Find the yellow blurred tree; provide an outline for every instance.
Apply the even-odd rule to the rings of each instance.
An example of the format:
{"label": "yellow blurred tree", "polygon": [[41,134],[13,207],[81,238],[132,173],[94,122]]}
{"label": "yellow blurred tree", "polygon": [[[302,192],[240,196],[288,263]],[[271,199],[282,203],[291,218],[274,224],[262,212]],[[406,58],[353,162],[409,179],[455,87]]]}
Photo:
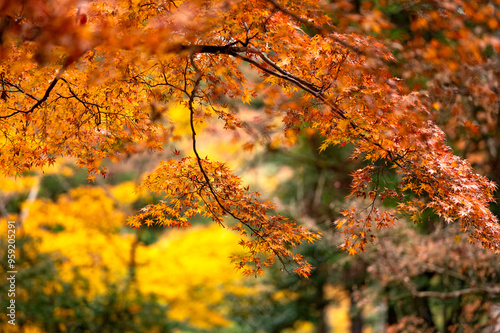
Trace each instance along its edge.
{"label": "yellow blurred tree", "polygon": [[[123,196],[124,191],[130,190],[133,184],[127,181],[114,186],[83,186],[72,189],[54,202],[45,197],[24,203],[22,209],[29,212],[26,219],[17,227],[19,245],[27,238],[36,239],[36,246],[24,246],[18,257],[33,258],[45,254],[52,256],[61,280],[49,280],[36,289],[51,299],[56,292],[64,292],[65,283],[70,284],[77,295],[82,298],[80,306],[106,296],[115,287],[130,304],[128,310],[134,313],[142,306],[134,301],[135,294],[152,295],[158,304],[164,304],[169,310],[165,314],[174,322],[184,322],[189,326],[204,328],[227,326],[232,323],[224,316],[228,313],[226,297],[243,295],[253,291],[246,284],[242,276],[228,264],[229,257],[241,251],[238,245],[239,235],[228,229],[198,226],[190,230],[172,230],[152,244],[145,244],[139,241],[137,232],[124,228],[125,215],[134,199],[139,199],[142,195]],[[19,177],[16,188],[11,188],[9,194],[16,190],[28,191],[37,176]],[[60,308],[58,315],[73,317],[76,310]],[[19,286],[18,297],[29,300],[28,292]],[[2,220],[2,240],[7,233],[3,230],[7,223]],[[3,179],[4,184],[10,184],[11,179]],[[11,220],[20,217],[10,214]],[[23,271],[29,271],[31,267],[24,267]],[[86,281],[80,285],[74,281]]]}

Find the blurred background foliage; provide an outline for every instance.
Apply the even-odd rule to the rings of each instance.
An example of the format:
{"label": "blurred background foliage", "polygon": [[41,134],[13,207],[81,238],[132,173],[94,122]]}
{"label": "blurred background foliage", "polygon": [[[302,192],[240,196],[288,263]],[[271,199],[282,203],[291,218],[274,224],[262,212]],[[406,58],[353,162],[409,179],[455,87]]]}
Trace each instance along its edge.
{"label": "blurred background foliage", "polygon": [[[109,176],[89,185],[86,173],[67,160],[59,160],[54,167],[42,173],[30,173],[0,180],[0,250],[2,277],[6,271],[6,220],[17,220],[16,328],[7,324],[5,315],[0,318],[0,332],[383,332],[500,332],[500,265],[498,256],[459,239],[460,233],[456,225],[448,225],[430,213],[415,223],[401,218],[395,227],[381,231],[375,244],[363,254],[353,257],[337,249],[342,237],[333,225],[345,207],[368,206],[366,202],[348,197],[351,172],[363,166],[363,161],[349,159],[352,146],[334,147],[318,153],[322,140],[302,122],[287,131],[285,139],[278,135],[281,124],[270,124],[261,107],[265,104],[257,98],[237,111],[249,124],[246,131],[220,131],[217,121],[202,125],[208,127],[199,150],[213,159],[225,161],[252,187],[274,199],[280,212],[325,235],[318,243],[303,246],[301,251],[316,268],[308,280],[287,274],[277,264],[260,279],[246,278],[232,268],[229,257],[239,251],[239,236],[199,218],[188,230],[170,230],[154,227],[132,230],[123,225],[127,216],[158,199],[148,193],[135,193],[135,186],[159,160],[171,157],[175,148],[183,155],[190,155],[186,111],[177,105],[168,110],[168,118],[176,124],[177,142],[160,153],[143,153],[125,158],[116,164],[106,160]],[[341,0],[330,2],[331,16],[340,31],[372,35],[390,47],[398,61],[390,64],[394,74],[406,81],[409,90],[424,96],[434,119],[444,129],[455,152],[470,161],[477,171],[500,183],[500,59],[492,46],[500,42],[500,1],[434,0]],[[396,175],[387,170],[381,177],[385,187],[398,182]],[[0,307],[7,307],[7,282],[0,285]],[[383,205],[390,210],[394,204],[384,200]],[[499,205],[492,205],[492,210],[500,215]]]}

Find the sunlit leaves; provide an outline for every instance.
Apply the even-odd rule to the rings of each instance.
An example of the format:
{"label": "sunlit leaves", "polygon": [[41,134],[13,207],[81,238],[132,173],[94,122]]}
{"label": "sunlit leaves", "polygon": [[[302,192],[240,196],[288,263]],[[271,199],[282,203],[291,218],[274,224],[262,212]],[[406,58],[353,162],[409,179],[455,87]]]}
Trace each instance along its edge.
{"label": "sunlit leaves", "polygon": [[227,226],[241,234],[244,238],[239,243],[245,249],[244,254],[237,255],[233,258],[238,268],[248,275],[255,274],[262,275],[264,267],[268,267],[279,259],[286,269],[289,263],[298,266],[294,269],[299,275],[308,276],[311,267],[302,257],[291,252],[293,248],[304,242],[311,242],[317,239],[319,235],[311,232],[280,215],[271,215],[271,210],[275,208],[269,201],[261,201],[259,193],[250,191],[242,186],[240,179],[232,174],[223,164],[211,162],[205,159],[201,161],[205,172],[208,176],[212,187],[206,182],[203,174],[196,166],[197,162],[193,157],[162,162],[158,168],[145,179],[142,186],[163,197],[160,203],[147,206],[136,215],[129,219],[128,224],[133,227],[138,227],[144,224],[149,225],[155,224],[170,227],[177,227],[182,228],[190,226],[189,220],[194,217],[199,216],[210,218],[223,226]]}

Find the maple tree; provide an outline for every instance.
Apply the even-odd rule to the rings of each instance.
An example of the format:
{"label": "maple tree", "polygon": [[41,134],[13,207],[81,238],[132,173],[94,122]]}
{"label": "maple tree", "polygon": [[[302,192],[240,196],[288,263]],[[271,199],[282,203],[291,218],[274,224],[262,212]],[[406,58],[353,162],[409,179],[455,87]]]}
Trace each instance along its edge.
{"label": "maple tree", "polygon": [[[360,161],[342,162],[349,151],[329,149],[319,155],[316,148],[321,144],[320,137],[301,135],[298,145],[291,150],[266,152],[268,163],[277,163],[283,168],[293,168],[293,174],[283,181],[277,193],[280,210],[286,209],[286,214],[299,219],[312,230],[321,230],[324,234],[322,239],[300,250],[315,268],[307,281],[293,276],[285,277],[276,270],[271,270],[263,279],[274,287],[266,293],[260,293],[253,298],[255,304],[237,314],[257,327],[262,328],[263,324],[253,318],[262,318],[262,313],[270,313],[265,318],[265,331],[278,332],[285,327],[292,327],[297,320],[307,320],[313,323],[317,332],[328,332],[342,325],[342,320],[336,315],[332,321],[331,312],[345,296],[351,311],[347,311],[351,332],[361,332],[362,328],[391,327],[391,332],[404,332],[404,323],[416,325],[415,331],[453,331],[458,328],[471,333],[494,326],[498,319],[495,309],[499,294],[497,254],[462,241],[458,243],[454,234],[466,238],[457,224],[446,224],[431,214],[425,217],[426,223],[415,224],[402,218],[393,228],[384,230],[382,234],[377,234],[378,242],[363,254],[353,257],[334,251],[335,245],[339,243],[341,234],[331,228],[330,222],[336,219],[345,205],[356,207],[364,205],[359,198],[345,197],[348,193],[349,177],[345,171],[359,166]],[[292,296],[276,301],[273,294],[286,291]],[[339,287],[342,292],[333,294],[328,290]],[[390,209],[394,203],[386,202],[386,208]],[[276,312],[287,315],[274,316]]]}
{"label": "maple tree", "polygon": [[[325,237],[308,251],[307,255],[319,272],[311,274],[310,284],[290,283],[285,287],[301,291],[287,306],[294,308],[298,306],[301,316],[308,316],[322,330],[322,314],[315,312],[316,308],[323,308],[331,302],[321,286],[326,281],[350,290],[349,284],[356,286],[353,300],[359,309],[374,301],[388,310],[380,316],[391,332],[451,331],[477,332],[482,329],[494,331],[498,324],[498,259],[496,254],[485,251],[458,240],[466,237],[456,224],[444,225],[439,218],[429,212],[420,217],[424,224],[405,223],[403,219],[393,228],[384,232],[380,244],[363,255],[347,261],[349,266],[343,266],[344,258],[338,260],[331,252],[332,245],[338,242],[337,235],[324,227],[333,219],[339,206],[359,206],[358,199],[350,197],[347,203],[342,200],[346,183],[341,170],[352,167],[352,162],[338,167],[340,157],[328,161],[330,151],[319,156],[312,152],[305,156],[303,146],[301,152],[285,152],[285,163],[296,166],[295,182],[283,184],[288,188],[298,187],[292,193],[288,208],[309,225],[315,225],[325,232]],[[390,64],[391,70],[410,84],[411,88],[421,92],[432,117],[442,126],[450,143],[456,152],[470,160],[475,169],[498,181],[498,140],[498,65],[498,54],[491,46],[498,42],[496,28],[500,19],[497,1],[335,1],[330,7],[333,11],[331,16],[338,30],[376,36],[392,49],[398,61]],[[362,313],[359,324],[369,325],[369,315]],[[361,331],[353,315],[351,332]],[[330,255],[322,255],[320,250],[324,246],[330,249]],[[307,142],[314,147],[318,144],[316,138],[308,138]],[[491,207],[498,217],[498,205],[492,204]],[[284,285],[280,277],[275,282],[278,287]],[[299,309],[309,296],[306,309]],[[387,199],[386,204],[390,208],[394,202]]]}
{"label": "maple tree", "polygon": [[[442,127],[450,144],[456,153],[470,161],[474,168],[499,183],[498,136],[498,58],[498,28],[500,24],[499,1],[471,1],[465,0],[429,1],[337,1],[332,7],[336,27],[342,31],[371,34],[393,50],[397,62],[390,65],[394,74],[405,79],[411,89],[427,96],[423,100],[435,121]],[[392,264],[391,272],[403,272],[400,276],[386,285],[387,272],[379,276],[378,283],[385,286],[393,285],[387,296],[395,299],[391,306],[408,307],[398,316],[415,315],[414,308],[428,308],[440,304],[448,313],[438,320],[435,314],[418,314],[428,328],[440,326],[440,330],[454,331],[458,327],[465,331],[477,331],[481,325],[488,325],[486,318],[492,321],[499,320],[495,310],[498,293],[495,275],[497,258],[465,244],[456,244],[443,238],[455,233],[457,242],[464,236],[455,226],[444,227],[438,223],[431,223],[420,230],[423,235],[414,235],[413,242],[427,245],[418,249],[418,260],[414,260],[416,253],[408,248],[409,243],[400,243],[399,238],[405,233],[411,232],[405,225],[402,232],[395,231],[379,250],[381,254],[373,257],[371,272],[375,266],[379,272],[387,269],[387,257]],[[478,262],[486,262],[491,276],[478,266]],[[492,204],[491,208],[498,217],[498,204]],[[405,301],[401,301],[401,291],[408,295]],[[413,266],[414,272],[409,272],[406,265]],[[396,316],[392,316],[391,324],[396,324]],[[442,288],[435,288],[438,280]],[[455,257],[456,252],[460,253],[458,261]],[[463,272],[470,278],[464,279]],[[433,216],[427,218],[436,221]]]}
{"label": "maple tree", "polygon": [[[500,225],[487,206],[493,200],[494,184],[473,171],[468,162],[454,155],[446,144],[444,132],[433,123],[424,98],[416,93],[409,93],[401,81],[390,74],[386,65],[395,59],[388,49],[370,36],[338,33],[324,6],[313,0],[288,2],[272,0],[236,1],[142,1],[113,1],[29,0],[16,2],[0,1],[1,32],[0,63],[1,102],[0,127],[2,134],[0,166],[5,174],[10,175],[53,164],[57,156],[70,156],[89,171],[89,181],[107,173],[101,163],[104,158],[116,159],[146,149],[161,150],[163,145],[176,139],[168,118],[170,105],[183,105],[190,123],[193,156],[175,157],[162,163],[145,180],[142,187],[163,195],[164,200],[146,207],[128,221],[131,226],[158,224],[171,227],[186,227],[194,215],[207,216],[223,226],[228,216],[236,220],[230,227],[247,237],[240,242],[247,252],[233,259],[248,274],[259,273],[278,259],[284,265],[294,262],[298,275],[307,276],[312,268],[301,256],[292,252],[298,244],[318,239],[318,235],[273,212],[274,206],[249,190],[223,163],[210,161],[197,148],[197,129],[209,117],[221,118],[227,130],[244,126],[237,111],[241,102],[248,103],[257,95],[263,102],[268,116],[282,120],[283,143],[293,144],[298,128],[306,125],[324,137],[321,151],[332,145],[351,143],[356,147],[352,156],[364,159],[366,166],[352,173],[351,195],[371,200],[367,209],[347,209],[335,225],[346,233],[343,248],[353,254],[364,250],[374,230],[392,225],[396,217],[391,213],[377,207],[377,202],[386,198],[399,199],[399,213],[408,213],[415,219],[428,208],[448,222],[460,221],[461,231],[467,231],[471,242],[476,241],[495,252],[499,250]],[[395,168],[400,180],[393,188],[383,188],[381,179],[389,168]],[[259,80],[247,79],[250,69],[259,73]],[[498,52],[498,44],[490,42],[493,51]]]}

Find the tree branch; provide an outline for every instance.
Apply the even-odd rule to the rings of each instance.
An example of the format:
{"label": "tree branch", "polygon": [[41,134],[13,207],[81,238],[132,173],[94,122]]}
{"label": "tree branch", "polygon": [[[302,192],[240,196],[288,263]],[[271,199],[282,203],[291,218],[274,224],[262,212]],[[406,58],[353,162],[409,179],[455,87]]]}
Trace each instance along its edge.
{"label": "tree branch", "polygon": [[[219,195],[215,191],[207,174],[203,167],[201,158],[197,150],[196,143],[196,132],[194,126],[194,103],[195,93],[202,79],[202,74],[200,70],[196,65],[192,54],[190,57],[191,64],[196,71],[195,82],[192,90],[189,96],[188,106],[190,111],[190,123],[192,134],[192,147],[196,157],[199,168],[211,193],[216,201],[219,207],[226,213],[236,220],[239,221],[261,240],[269,244],[269,241],[257,230],[248,223],[237,216],[231,211],[223,205],[219,199]],[[286,263],[283,257],[275,250],[273,246],[270,246],[271,251],[274,253],[282,265],[285,271],[290,274],[286,266]],[[224,227],[225,227],[220,221],[218,222]]]}
{"label": "tree branch", "polygon": [[6,80],[2,79],[2,83],[6,85],[10,86],[16,89],[17,89],[17,91],[22,93],[34,100],[38,102],[40,99],[34,96],[29,93],[25,92],[20,86],[12,83]]}
{"label": "tree branch", "polygon": [[443,299],[452,298],[457,298],[464,295],[479,293],[485,293],[489,294],[500,295],[500,286],[496,286],[490,287],[485,286],[483,287],[474,287],[447,292],[431,291],[420,291],[410,290],[412,295],[416,297],[422,298],[431,297]]}
{"label": "tree branch", "polygon": [[37,100],[37,102],[28,110],[18,110],[8,115],[4,116],[0,116],[0,119],[6,119],[20,113],[27,114],[31,113],[47,100],[50,95],[51,92],[57,83],[61,78],[63,74],[67,67],[65,63],[61,68],[56,75],[46,90],[42,98],[39,99],[33,96],[26,94],[31,98]]}
{"label": "tree branch", "polygon": [[334,40],[343,46],[356,52],[356,53],[363,54],[361,50],[351,45],[350,45],[336,37],[330,34],[335,32],[333,30],[330,26],[325,27],[321,27],[302,17],[276,2],[275,0],[265,0],[269,3],[277,10],[301,23],[307,27],[312,29],[322,34],[328,34]]}
{"label": "tree branch", "polygon": [[[220,54],[226,54],[241,59],[246,62],[253,65],[268,74],[289,82],[295,85],[306,92],[310,93],[328,107],[341,119],[348,120],[351,127],[366,133],[370,133],[371,131],[358,125],[355,121],[348,118],[347,113],[326,97],[322,88],[315,85],[284,70],[271,60],[262,51],[252,47],[245,47],[235,46],[230,44],[221,46],[211,45],[179,45],[180,50],[192,52],[191,54],[199,53]],[[374,140],[367,134],[359,133],[360,138],[376,146],[380,149],[386,152],[388,158],[391,162],[404,169],[403,165],[399,162],[403,157],[399,154],[394,152],[384,147],[379,143]],[[259,62],[255,59],[241,53],[248,54],[254,54],[261,58],[264,63]],[[274,69],[268,68],[265,64],[269,66]]]}

